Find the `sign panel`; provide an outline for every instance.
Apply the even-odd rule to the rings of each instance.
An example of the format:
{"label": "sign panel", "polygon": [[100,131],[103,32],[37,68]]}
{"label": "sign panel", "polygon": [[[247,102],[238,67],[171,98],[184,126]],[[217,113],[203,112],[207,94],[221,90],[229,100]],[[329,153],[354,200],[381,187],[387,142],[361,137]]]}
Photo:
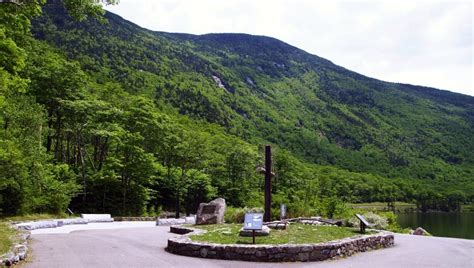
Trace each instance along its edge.
{"label": "sign panel", "polygon": [[214,205],[205,205],[204,207],[203,205],[202,212],[200,213],[205,214],[214,214],[216,210],[216,206]]}
{"label": "sign panel", "polygon": [[280,207],[280,219],[285,219],[286,217],[286,206],[285,204],[281,204]]}
{"label": "sign panel", "polygon": [[247,230],[260,230],[262,229],[263,221],[263,213],[247,213],[245,214],[244,229]]}

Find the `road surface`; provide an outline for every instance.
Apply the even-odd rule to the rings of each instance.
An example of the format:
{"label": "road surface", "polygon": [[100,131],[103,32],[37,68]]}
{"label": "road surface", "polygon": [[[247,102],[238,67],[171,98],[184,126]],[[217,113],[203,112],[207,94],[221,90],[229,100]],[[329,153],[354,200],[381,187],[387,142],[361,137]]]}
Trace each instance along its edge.
{"label": "road surface", "polygon": [[36,230],[32,232],[32,240],[30,245],[32,249],[30,261],[24,266],[33,268],[46,267],[137,267],[282,267],[359,267],[363,268],[378,267],[401,267],[405,268],[422,267],[465,267],[474,268],[474,240],[403,235],[395,234],[395,247],[361,253],[342,259],[321,262],[293,263],[255,263],[205,259],[180,256],[168,253],[164,250],[168,238],[175,235],[168,232],[169,227],[155,227],[153,222],[131,223],[109,223],[67,226],[51,229]]}

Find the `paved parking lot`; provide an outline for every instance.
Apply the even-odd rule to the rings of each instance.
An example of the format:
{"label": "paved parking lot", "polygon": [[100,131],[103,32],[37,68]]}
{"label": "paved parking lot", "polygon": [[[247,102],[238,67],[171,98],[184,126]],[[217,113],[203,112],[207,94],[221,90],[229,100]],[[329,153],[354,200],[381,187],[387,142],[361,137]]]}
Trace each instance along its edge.
{"label": "paved parking lot", "polygon": [[474,267],[474,240],[402,235],[395,235],[395,247],[362,253],[343,259],[320,262],[298,263],[254,263],[234,261],[214,260],[179,256],[168,253],[164,250],[167,244],[167,239],[175,234],[168,233],[169,227],[162,226],[156,228],[153,222],[117,222],[67,226],[51,229],[36,230],[32,232],[32,257],[26,267],[155,267],[270,267],[361,267],[365,268],[372,267]]}

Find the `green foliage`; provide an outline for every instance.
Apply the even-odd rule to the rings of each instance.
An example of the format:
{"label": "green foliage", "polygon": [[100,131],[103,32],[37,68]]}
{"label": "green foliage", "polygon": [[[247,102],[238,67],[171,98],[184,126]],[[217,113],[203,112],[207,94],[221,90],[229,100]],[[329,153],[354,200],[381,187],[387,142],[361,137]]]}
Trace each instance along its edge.
{"label": "green foliage", "polygon": [[25,194],[22,190],[22,186],[25,182],[27,175],[27,170],[22,161],[23,158],[19,149],[13,141],[0,141],[0,205],[0,212],[8,214],[15,214],[21,212],[21,208],[25,201]]}
{"label": "green foliage", "polygon": [[161,210],[161,206],[158,206],[156,207],[152,205],[151,207],[150,205],[146,214],[146,216],[155,217],[159,217],[162,211]]}
{"label": "green foliage", "polygon": [[205,201],[210,200],[216,196],[216,188],[211,184],[211,179],[208,175],[196,170],[191,170],[188,174],[185,188],[186,192],[184,197],[185,211],[192,213],[196,212],[200,203]]}
{"label": "green foliage", "polygon": [[388,226],[387,229],[391,231],[402,232],[403,232],[397,221],[397,216],[394,212],[388,211],[384,212],[377,212],[378,215],[387,219]]}
{"label": "green foliage", "polygon": [[101,4],[112,5],[116,4],[120,1],[116,0],[103,0],[95,1],[73,0],[62,0],[69,13],[73,17],[79,20],[83,20],[90,16],[96,18],[100,18],[100,16],[104,14],[104,11]]}
{"label": "green foliage", "polygon": [[[372,226],[369,228],[381,229],[385,230],[389,227],[389,223],[388,219],[377,214],[373,212],[364,212],[363,216]],[[359,218],[358,220],[354,215],[349,222],[353,227],[359,228],[360,222]]]}
{"label": "green foliage", "polygon": [[[381,201],[385,202],[422,200],[423,190],[419,185],[429,184],[426,190],[442,195],[418,205],[423,208],[454,209],[464,202],[462,197],[453,195],[448,203],[450,192],[462,191],[467,202],[473,199],[468,190],[474,190],[472,182],[474,146],[472,132],[473,121],[470,112],[474,106],[473,98],[420,87],[386,83],[359,75],[271,38],[232,34],[194,36],[152,32],[134,27],[111,13],[105,15],[109,23],[105,25],[92,20],[77,23],[69,19],[60,7],[49,5],[44,8],[51,15],[61,19],[63,23],[58,24],[44,16],[35,21],[34,30],[36,36],[61,49],[72,59],[78,60],[85,71],[99,83],[117,82],[128,92],[154,98],[161,109],[190,116],[191,120],[203,120],[223,126],[227,133],[236,135],[252,144],[272,143],[282,148],[275,156],[275,178],[274,193],[279,193],[287,204],[297,203],[301,210],[295,214],[309,213],[323,197],[338,196],[342,201],[359,202]],[[206,163],[218,195],[232,200],[235,205],[241,207],[257,201],[258,194],[248,189],[258,186],[250,165],[259,165],[256,151],[241,151],[242,146],[236,145],[234,149],[224,151],[210,144],[206,154],[224,154],[227,158],[218,155],[216,163]],[[225,168],[220,162],[234,163],[227,175],[222,172]],[[212,76],[218,77],[223,87],[217,86]],[[308,162],[336,168],[314,167]],[[439,201],[447,204],[438,207]],[[128,41],[133,39],[138,41],[133,44]]]}
{"label": "green foliage", "polygon": [[40,183],[36,184],[34,188],[27,192],[27,197],[31,198],[26,205],[25,211],[38,212],[44,212],[54,214],[60,214],[66,211],[67,208],[72,197],[73,197],[78,193],[80,186],[76,184],[75,177],[75,173],[71,170],[70,170],[68,165],[63,164],[59,165],[48,165],[43,169],[39,168],[34,171],[39,173],[35,175],[40,179]]}
{"label": "green foliage", "polygon": [[15,241],[15,237],[17,233],[10,225],[10,224],[0,222],[0,256],[2,256],[8,252],[9,251],[10,251],[14,241]]}
{"label": "green foliage", "polygon": [[226,209],[224,216],[224,219],[226,223],[243,223],[245,218],[245,213],[248,213],[246,208],[237,208],[228,206]]}
{"label": "green foliage", "polygon": [[[271,38],[229,34],[197,36],[151,32],[137,27],[110,13],[105,14],[106,24],[99,16],[103,11],[97,1],[58,1],[26,1],[20,8],[0,4],[0,213],[7,215],[37,212],[61,213],[68,207],[80,212],[107,212],[116,215],[157,215],[157,208],[195,214],[198,204],[219,196],[225,198],[230,207],[263,207],[263,177],[254,170],[263,164],[263,144],[272,144],[274,149],[273,217],[278,218],[280,204],[287,204],[289,217],[316,215],[346,219],[351,212],[343,203],[406,201],[416,203],[420,209],[459,210],[463,204],[474,200],[474,172],[473,101],[471,97],[418,87],[381,82],[357,74]],[[231,209],[227,218],[239,221],[243,211]],[[33,37],[29,31],[33,17]],[[45,13],[38,18],[42,6]]]}
{"label": "green foliage", "polygon": [[25,54],[24,50],[18,47],[14,41],[10,38],[6,38],[5,29],[0,28],[0,66],[6,71],[10,73],[14,74],[24,68],[25,64]]}
{"label": "green foliage", "polygon": [[331,219],[336,218],[334,219],[346,218],[348,214],[349,215],[351,214],[351,210],[347,207],[345,203],[338,198],[334,197],[330,197],[325,199],[322,201],[321,211],[321,215],[327,217]]}

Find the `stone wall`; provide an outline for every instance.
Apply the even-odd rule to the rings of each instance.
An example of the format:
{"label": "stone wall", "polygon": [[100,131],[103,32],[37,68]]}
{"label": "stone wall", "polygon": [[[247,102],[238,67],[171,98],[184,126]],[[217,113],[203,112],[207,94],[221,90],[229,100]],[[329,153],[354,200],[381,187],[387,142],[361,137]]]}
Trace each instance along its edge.
{"label": "stone wall", "polygon": [[[362,252],[374,249],[390,247],[394,245],[394,234],[387,232],[382,232],[372,235],[360,235],[340,240],[316,244],[294,244],[272,245],[255,245],[217,244],[191,241],[188,236],[194,233],[168,239],[167,251],[174,254],[187,256],[217,259],[234,260],[267,262],[312,261],[321,261],[332,258],[343,257],[352,255],[358,252]],[[173,226],[173,231],[176,232],[183,227]],[[182,232],[185,233],[192,228],[183,228]]]}
{"label": "stone wall", "polygon": [[18,235],[20,236],[18,240],[19,240],[12,248],[9,252],[1,256],[0,257],[0,267],[6,266],[8,267],[26,259],[28,251],[28,241],[30,237],[30,233],[28,232],[23,232]]}
{"label": "stone wall", "polygon": [[178,226],[170,226],[170,232],[172,233],[179,234],[181,235],[190,233],[195,231],[195,229],[191,228],[184,227]]}
{"label": "stone wall", "polygon": [[118,222],[127,221],[156,221],[158,217],[154,217],[146,216],[147,217],[143,216],[145,217],[113,217],[114,221],[120,221]]}

